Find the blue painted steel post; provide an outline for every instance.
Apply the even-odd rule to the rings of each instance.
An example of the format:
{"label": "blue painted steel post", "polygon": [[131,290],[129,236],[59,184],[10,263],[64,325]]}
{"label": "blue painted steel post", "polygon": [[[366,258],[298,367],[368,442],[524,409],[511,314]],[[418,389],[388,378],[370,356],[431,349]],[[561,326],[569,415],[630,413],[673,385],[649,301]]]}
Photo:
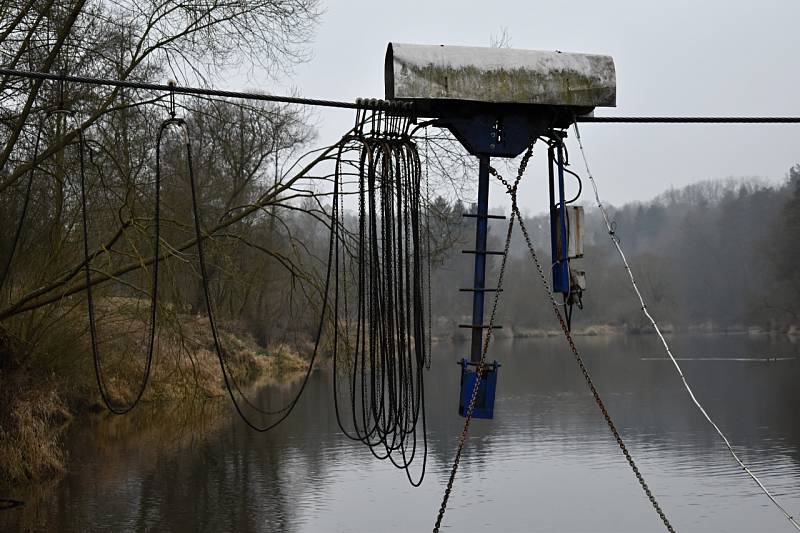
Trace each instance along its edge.
{"label": "blue painted steel post", "polygon": [[473,307],[472,326],[471,362],[478,363],[481,358],[483,335],[484,305],[488,222],[487,218],[488,212],[489,173],[490,156],[486,155],[479,155],[479,172],[478,199],[476,217],[476,244],[475,249]]}
{"label": "blue painted steel post", "polygon": [[[555,150],[551,146],[548,151],[550,212],[551,232],[552,267],[552,289],[554,293],[568,294],[570,289],[568,250],[567,220],[564,190],[564,161],[563,146],[559,143]],[[555,196],[554,188],[557,184],[559,196]],[[557,176],[554,172],[554,162],[557,166]]]}
{"label": "blue painted steel post", "polygon": [[567,217],[565,201],[564,178],[564,163],[563,144],[559,143],[557,147],[557,159],[558,181],[559,196],[560,228],[561,238],[559,254],[560,279],[559,284],[562,290],[560,292],[568,295],[570,282],[569,277],[568,244],[568,234]]}

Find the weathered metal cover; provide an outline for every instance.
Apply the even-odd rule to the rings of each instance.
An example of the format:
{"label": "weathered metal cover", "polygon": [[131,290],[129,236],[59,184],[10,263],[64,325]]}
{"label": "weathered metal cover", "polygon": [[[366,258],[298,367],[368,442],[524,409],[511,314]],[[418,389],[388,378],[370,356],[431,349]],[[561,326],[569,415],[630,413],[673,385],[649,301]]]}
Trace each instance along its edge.
{"label": "weathered metal cover", "polygon": [[616,83],[614,62],[611,56],[514,49],[389,43],[385,61],[385,90],[387,100],[448,100],[513,104],[529,104],[582,107],[616,106]]}

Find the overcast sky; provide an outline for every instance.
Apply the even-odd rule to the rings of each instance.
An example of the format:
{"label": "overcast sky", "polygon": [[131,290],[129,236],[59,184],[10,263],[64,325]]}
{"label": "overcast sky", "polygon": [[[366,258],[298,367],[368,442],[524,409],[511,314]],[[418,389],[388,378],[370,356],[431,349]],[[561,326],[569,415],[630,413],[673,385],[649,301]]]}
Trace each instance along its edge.
{"label": "overcast sky", "polygon": [[[615,59],[617,75],[617,109],[598,109],[596,115],[800,115],[800,1],[721,2],[573,1],[567,2],[440,0],[409,0],[390,2],[374,0],[327,1],[312,47],[313,59],[297,68],[290,82],[303,96],[349,100],[359,97],[383,97],[383,61],[387,42],[488,46],[492,35],[506,28],[513,48],[608,54]],[[800,125],[615,125],[585,124],[581,129],[589,160],[605,200],[614,204],[651,198],[663,190],[706,179],[756,176],[772,180],[782,179],[790,166],[800,161]],[[315,119],[320,135],[319,144],[334,141],[353,123],[352,111],[316,110]],[[521,198],[527,211],[537,212],[545,209],[543,166],[531,167]],[[499,188],[493,189],[492,205],[504,205]],[[537,152],[540,165],[544,152]]]}

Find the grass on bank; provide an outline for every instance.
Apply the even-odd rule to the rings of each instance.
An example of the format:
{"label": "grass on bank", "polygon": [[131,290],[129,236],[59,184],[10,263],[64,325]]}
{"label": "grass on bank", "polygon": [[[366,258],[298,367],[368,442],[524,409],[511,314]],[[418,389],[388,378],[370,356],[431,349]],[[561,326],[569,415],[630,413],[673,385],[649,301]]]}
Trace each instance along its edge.
{"label": "grass on bank", "polygon": [[[30,316],[3,326],[0,334],[0,487],[52,478],[65,471],[66,459],[62,440],[63,432],[74,417],[88,413],[105,411],[95,381],[85,308],[77,305],[57,315]],[[151,377],[142,402],[154,404],[222,397],[226,393],[207,317],[179,313],[168,307],[160,309]],[[134,398],[140,384],[146,351],[147,314],[142,311],[145,303],[134,299],[107,298],[98,302],[99,346],[102,357],[106,389],[115,404],[126,405]],[[278,380],[306,370],[308,362],[297,352],[308,347],[277,343],[262,347],[249,335],[227,324],[221,324],[220,333],[232,378],[241,386],[262,378]]]}

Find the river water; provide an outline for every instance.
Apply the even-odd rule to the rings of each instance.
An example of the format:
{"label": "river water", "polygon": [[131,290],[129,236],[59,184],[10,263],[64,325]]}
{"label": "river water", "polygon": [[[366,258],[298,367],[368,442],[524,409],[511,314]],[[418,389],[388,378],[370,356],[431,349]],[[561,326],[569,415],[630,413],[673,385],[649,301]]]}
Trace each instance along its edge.
{"label": "river water", "polygon": [[[26,507],[0,513],[0,529],[71,531],[392,532],[431,531],[463,422],[456,412],[459,368],[455,363],[467,346],[445,343],[434,345],[434,362],[426,378],[429,451],[427,474],[421,488],[411,488],[403,472],[373,458],[366,446],[345,439],[339,432],[332,412],[330,375],[315,371],[305,395],[291,418],[270,434],[257,434],[247,429],[224,405],[186,425],[179,409],[153,416],[145,411],[125,420],[105,416],[78,423],[67,434],[70,473],[58,482],[28,492]],[[501,361],[494,421],[474,421],[445,518],[443,531],[643,532],[664,529],[623,458],[588,390],[563,338],[496,341],[491,355]],[[578,337],[578,344],[602,396],[649,485],[677,531],[762,532],[794,530],[788,522],[732,460],[718,437],[694,408],[654,336]],[[796,517],[800,514],[800,345],[785,338],[704,335],[672,338],[677,356],[696,360],[682,362],[686,374],[701,400],[743,458]],[[263,391],[277,398],[290,396],[291,389]]]}

